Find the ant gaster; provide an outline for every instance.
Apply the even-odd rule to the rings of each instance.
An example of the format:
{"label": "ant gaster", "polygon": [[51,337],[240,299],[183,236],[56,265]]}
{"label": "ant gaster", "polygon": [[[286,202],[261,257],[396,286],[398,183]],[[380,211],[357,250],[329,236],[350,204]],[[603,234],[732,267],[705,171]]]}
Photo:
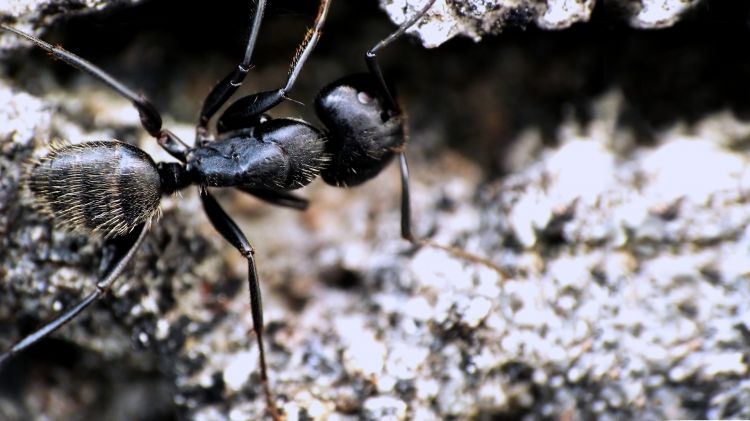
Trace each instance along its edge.
{"label": "ant gaster", "polygon": [[208,122],[237,90],[247,74],[266,4],[266,0],[258,0],[244,57],[241,63],[212,89],[204,101],[197,126],[194,146],[188,146],[173,133],[163,128],[160,113],[145,97],[137,94],[86,60],[5,24],[0,24],[0,28],[25,38],[54,57],[92,76],[132,103],[139,113],[141,125],[178,163],[155,163],[147,153],[127,143],[116,141],[99,141],[73,145],[53,145],[49,154],[28,167],[25,181],[38,209],[51,216],[59,226],[75,231],[103,236],[114,253],[95,289],[80,302],[35,332],[25,337],[0,356],[0,364],[57,330],[106,293],[131,259],[147,233],[152,218],[158,210],[161,197],[193,185],[200,185],[200,197],[206,214],[217,231],[247,259],[252,316],[259,349],[261,379],[269,411],[274,418],[280,418],[268,384],[263,337],[263,318],[260,290],[252,246],[240,229],[209,192],[208,187],[233,187],[276,205],[305,210],[309,202],[288,191],[305,186],[320,174],[326,183],[337,186],[354,186],[374,177],[398,154],[400,162],[402,186],[401,233],[404,238],[414,241],[411,231],[406,158],[402,149],[405,143],[404,121],[399,107],[386,85],[376,59],[376,52],[399,37],[423,16],[435,1],[430,0],[417,14],[366,53],[369,72],[345,77],[324,88],[315,100],[315,109],[326,130],[321,130],[301,120],[284,118],[271,119],[265,113],[284,100],[320,37],[331,0],[322,0],[312,29],[308,31],[293,61],[284,87],[243,97],[229,106],[219,117],[212,135]]}

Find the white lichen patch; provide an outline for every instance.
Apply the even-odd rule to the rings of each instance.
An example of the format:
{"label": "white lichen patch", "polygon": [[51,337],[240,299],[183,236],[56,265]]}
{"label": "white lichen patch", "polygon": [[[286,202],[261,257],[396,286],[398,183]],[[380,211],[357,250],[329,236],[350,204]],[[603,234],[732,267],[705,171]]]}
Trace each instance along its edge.
{"label": "white lichen patch", "polygon": [[228,362],[224,370],[223,377],[224,382],[230,390],[237,391],[245,384],[252,373],[257,371],[258,367],[258,356],[253,352],[244,352],[233,355],[232,357]]}
{"label": "white lichen patch", "polygon": [[587,21],[597,0],[548,0],[546,10],[537,20],[537,24],[541,27],[547,29],[559,29],[569,27],[572,22],[583,21]]}
{"label": "white lichen patch", "polygon": [[683,13],[698,4],[700,0],[640,0],[640,10],[635,13],[631,18],[631,25],[640,28],[660,28],[669,26],[675,23]]}
{"label": "white lichen patch", "polygon": [[[603,110],[584,127],[571,122],[558,130],[559,145],[540,150],[537,162],[529,161],[503,182],[496,202],[501,218],[486,217],[486,221],[504,221],[494,234],[488,224],[487,239],[498,234],[518,240],[515,252],[505,257],[517,270],[513,279],[503,280],[499,304],[500,316],[489,314],[484,324],[501,333],[500,346],[493,349],[491,339],[474,359],[480,368],[508,358],[540,368],[539,384],[546,384],[562,372],[565,383],[602,385],[589,409],[603,414],[613,407],[649,409],[647,397],[665,388],[664,382],[713,381],[747,375],[747,361],[737,349],[746,343],[745,333],[750,319],[747,252],[750,241],[750,205],[746,188],[749,162],[742,143],[747,134],[746,124],[721,111],[689,125],[682,123],[660,133],[654,146],[622,147],[623,132],[615,137],[611,119],[619,113]],[[675,403],[673,415],[687,414],[681,404]],[[665,399],[681,399],[670,391],[664,393]]]}
{"label": "white lichen patch", "polygon": [[[454,20],[447,20],[443,18],[446,16],[453,16],[453,13],[445,0],[437,0],[425,17],[407,32],[412,33],[417,33],[425,46],[429,48],[438,46],[444,42],[460,33],[460,25]],[[423,0],[412,1],[406,0],[394,0],[390,1],[382,1],[381,6],[391,17],[395,24],[401,24],[408,20],[422,9],[427,2]]]}
{"label": "white lichen patch", "polygon": [[386,371],[391,375],[399,379],[411,379],[415,378],[422,365],[426,363],[429,355],[429,351],[421,347],[404,344],[399,344],[390,349],[386,363]]}
{"label": "white lichen patch", "polygon": [[366,377],[376,376],[382,373],[387,353],[387,350],[383,342],[377,339],[372,331],[366,327],[363,318],[356,316],[352,316],[336,321],[336,326],[337,332],[343,342],[346,346],[344,353],[344,366],[350,371],[361,374]]}
{"label": "white lichen patch", "polygon": [[405,420],[407,413],[407,407],[406,403],[399,399],[391,396],[379,396],[377,397],[368,398],[364,403],[365,419],[396,421]]}
{"label": "white lichen patch", "polygon": [[11,139],[16,142],[25,142],[42,134],[48,130],[51,123],[52,110],[49,110],[42,100],[24,92],[16,92],[9,86],[4,83],[0,82],[0,104],[4,104],[0,109],[0,137],[4,139]]}
{"label": "white lichen patch", "polygon": [[294,402],[287,403],[283,408],[288,420],[298,420],[303,419],[303,412],[306,416],[315,420],[336,419],[335,406],[330,402],[326,402],[318,398],[308,391],[303,391],[295,395]]}
{"label": "white lichen patch", "polygon": [[698,204],[705,204],[714,197],[728,194],[737,197],[740,192],[740,177],[747,166],[747,160],[714,143],[694,138],[678,138],[664,144],[647,154],[642,161],[641,167],[645,182],[646,189],[642,192],[644,196],[657,202],[653,207],[657,207],[659,201],[664,206],[669,206],[679,199],[685,199]]}

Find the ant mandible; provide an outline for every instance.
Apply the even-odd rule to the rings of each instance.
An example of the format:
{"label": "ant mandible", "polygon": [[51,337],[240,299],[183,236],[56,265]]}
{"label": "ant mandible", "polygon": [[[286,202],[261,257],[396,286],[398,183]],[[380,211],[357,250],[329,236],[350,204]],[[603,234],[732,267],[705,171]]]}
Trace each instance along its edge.
{"label": "ant mandible", "polygon": [[407,163],[403,148],[405,143],[404,120],[398,104],[386,85],[376,57],[377,51],[391,43],[424,16],[435,0],[431,0],[416,14],[366,53],[367,73],[346,76],[325,87],[316,98],[315,109],[325,129],[321,130],[304,121],[286,118],[272,119],[265,114],[285,99],[318,41],[330,6],[330,0],[321,0],[313,28],[308,31],[294,58],[284,87],[243,97],[231,104],[219,117],[212,133],[208,122],[240,87],[248,72],[267,0],[258,0],[243,59],[239,65],[215,86],[204,100],[196,130],[194,146],[189,146],[162,125],[160,113],[144,96],[137,94],[85,59],[5,24],[0,24],[0,28],[25,38],[54,57],[92,76],[132,103],[139,113],[141,125],[171,155],[180,161],[155,163],[142,149],[120,141],[101,141],[53,146],[49,154],[27,168],[26,183],[39,209],[52,217],[59,226],[78,232],[101,236],[112,246],[114,253],[94,291],[46,325],[21,340],[0,356],[0,364],[59,329],[107,292],[132,258],[145,237],[153,217],[158,211],[161,197],[197,184],[205,212],[215,229],[247,259],[252,318],[259,349],[260,375],[269,410],[274,419],[280,418],[269,386],[264,347],[262,304],[253,248],[241,230],[210,193],[207,187],[233,187],[275,205],[305,210],[308,201],[289,192],[308,184],[320,174],[327,184],[338,186],[354,186],[373,178],[397,155],[400,163],[402,191],[401,206],[401,236],[416,243],[411,231]]}

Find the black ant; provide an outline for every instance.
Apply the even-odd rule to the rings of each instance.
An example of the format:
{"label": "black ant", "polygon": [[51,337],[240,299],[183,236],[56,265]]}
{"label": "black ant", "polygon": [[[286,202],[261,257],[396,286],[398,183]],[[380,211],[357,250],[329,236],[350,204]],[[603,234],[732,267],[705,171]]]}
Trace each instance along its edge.
{"label": "black ant", "polygon": [[284,87],[243,97],[232,104],[219,116],[212,134],[208,122],[237,90],[248,73],[266,2],[258,0],[244,57],[240,64],[214,87],[204,100],[196,130],[194,146],[189,146],[168,130],[163,129],[160,113],[145,97],[137,94],[86,60],[5,24],[0,24],[0,28],[25,38],[54,57],[92,76],[132,103],[138,111],[143,128],[179,163],[156,163],[145,152],[130,144],[117,141],[102,141],[53,147],[48,155],[28,167],[26,181],[38,208],[53,217],[58,225],[79,232],[102,236],[115,251],[94,291],[55,319],[21,340],[0,356],[0,364],[59,329],[107,292],[136,252],[158,210],[161,196],[174,193],[191,185],[198,185],[204,210],[215,229],[247,259],[252,318],[259,347],[260,373],[269,411],[274,418],[279,417],[268,383],[263,336],[263,313],[253,248],[240,229],[209,192],[208,187],[233,187],[273,204],[303,210],[309,201],[288,192],[306,185],[320,174],[326,183],[337,186],[355,186],[376,176],[397,155],[399,159],[402,185],[401,236],[416,243],[411,231],[407,163],[403,148],[405,144],[404,121],[400,108],[386,85],[376,58],[377,51],[391,43],[424,16],[435,0],[431,0],[414,16],[366,53],[368,73],[346,76],[324,88],[315,100],[316,113],[327,129],[321,130],[301,120],[284,118],[272,119],[265,114],[286,98],[319,38],[330,6],[330,0],[322,0],[312,29],[308,31],[293,61]]}

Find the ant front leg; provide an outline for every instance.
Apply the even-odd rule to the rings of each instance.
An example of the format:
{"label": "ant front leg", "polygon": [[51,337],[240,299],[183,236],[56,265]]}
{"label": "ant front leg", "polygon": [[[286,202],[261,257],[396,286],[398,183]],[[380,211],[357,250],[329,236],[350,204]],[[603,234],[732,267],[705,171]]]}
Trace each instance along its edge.
{"label": "ant front leg", "polygon": [[[400,107],[391,93],[386,84],[380,67],[378,63],[376,54],[378,50],[385,47],[405,33],[405,31],[421,19],[434,4],[435,0],[430,0],[418,13],[409,20],[400,26],[396,31],[386,38],[382,40],[366,53],[366,62],[371,74],[375,76],[378,81],[380,88],[391,108],[400,113]],[[416,241],[412,231],[408,165],[405,152],[403,149],[398,152],[402,194],[401,201],[401,234],[403,238],[413,243]]]}
{"label": "ant front leg", "polygon": [[[376,52],[385,47],[404,34],[404,32],[422,18],[433,5],[436,0],[430,0],[423,8],[423,9],[409,20],[400,26],[396,31],[386,38],[382,40],[366,53],[366,62],[371,74],[375,76],[386,99],[392,109],[400,113],[400,107],[391,93],[386,84],[380,67],[377,61]],[[412,229],[409,184],[409,176],[408,165],[405,152],[403,149],[398,152],[402,194],[401,201],[401,234],[403,238],[413,243],[416,241]]]}
{"label": "ant front leg", "polygon": [[43,339],[63,326],[94,302],[105,294],[111,287],[113,283],[119,276],[132,258],[145,237],[147,231],[145,224],[141,224],[128,234],[124,236],[108,240],[113,249],[113,253],[109,257],[109,262],[104,272],[103,278],[96,283],[96,290],[92,292],[77,304],[35,332],[27,336],[15,344],[11,349],[0,356],[0,365],[15,355]]}
{"label": "ant front leg", "polygon": [[200,115],[198,126],[196,128],[196,146],[199,146],[200,142],[207,140],[208,136],[208,123],[211,118],[230,98],[238,89],[239,89],[251,67],[251,61],[253,52],[257,39],[266,4],[266,0],[258,0],[251,27],[243,59],[235,70],[232,71],[219,82],[212,90],[204,100]]}
{"label": "ant front leg", "polygon": [[270,389],[265,355],[263,335],[264,327],[261,294],[254,257],[254,250],[242,231],[207,190],[202,190],[200,196],[206,213],[215,229],[248,260],[248,278],[253,326],[259,348],[260,370],[261,380],[269,411],[274,420],[281,420]]}
{"label": "ant front leg", "polygon": [[419,12],[386,38],[382,40],[366,53],[366,62],[370,73],[358,74],[345,77],[324,88],[316,99],[316,111],[320,119],[329,130],[329,139],[326,145],[326,152],[332,157],[331,162],[322,172],[323,179],[329,184],[342,187],[358,185],[376,176],[398,154],[400,163],[402,195],[401,202],[401,233],[403,238],[414,243],[418,243],[412,232],[407,160],[403,150],[406,142],[405,119],[398,104],[385,83],[376,55],[377,51],[393,42],[425,15],[435,0],[431,0]]}
{"label": "ant front leg", "polygon": [[313,28],[309,30],[299,47],[290,67],[288,76],[284,87],[269,91],[261,92],[241,98],[229,106],[220,117],[217,123],[217,129],[219,133],[248,128],[260,123],[264,113],[268,111],[280,103],[292,89],[302,68],[314,49],[320,37],[330,6],[330,0],[321,0]]}

